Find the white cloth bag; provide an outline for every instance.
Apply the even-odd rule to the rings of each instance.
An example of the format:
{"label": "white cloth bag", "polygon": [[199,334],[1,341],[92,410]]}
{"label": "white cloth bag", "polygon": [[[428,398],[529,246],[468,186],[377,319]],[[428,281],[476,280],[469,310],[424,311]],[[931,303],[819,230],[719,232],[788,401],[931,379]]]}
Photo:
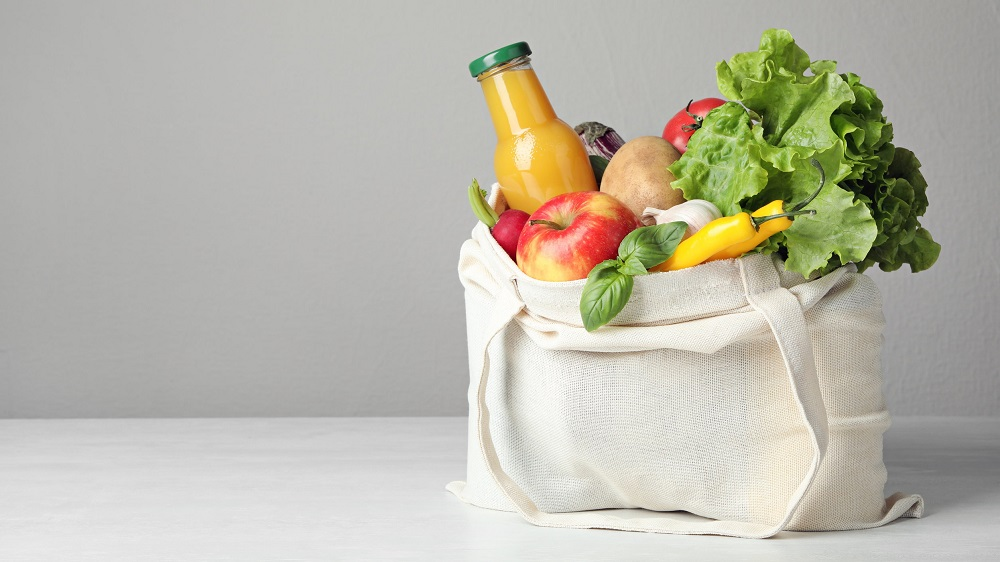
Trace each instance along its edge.
{"label": "white cloth bag", "polygon": [[465,290],[471,383],[467,482],[451,482],[447,488],[468,504],[516,512],[533,525],[764,538],[783,530],[837,530],[876,527],[901,517],[921,517],[924,502],[920,496],[897,494],[883,500],[886,473],[882,458],[882,434],[890,424],[881,389],[880,352],[884,322],[878,290],[869,278],[846,266],[813,282],[785,272],[780,261],[761,254],[714,262],[690,269],[636,277],[630,303],[612,323],[589,334],[582,326],[578,306],[584,281],[543,283],[522,274],[480,222],[460,251],[459,274]]}

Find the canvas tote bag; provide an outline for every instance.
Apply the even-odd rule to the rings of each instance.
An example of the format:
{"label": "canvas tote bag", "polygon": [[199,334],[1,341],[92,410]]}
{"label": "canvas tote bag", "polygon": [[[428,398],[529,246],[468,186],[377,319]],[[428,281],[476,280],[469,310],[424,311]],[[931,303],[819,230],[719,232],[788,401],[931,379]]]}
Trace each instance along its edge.
{"label": "canvas tote bag", "polygon": [[883,500],[886,472],[882,457],[882,434],[890,424],[881,389],[880,354],[884,322],[878,290],[871,280],[848,265],[812,282],[784,271],[781,260],[756,254],[682,270],[636,277],[631,301],[612,323],[588,334],[582,326],[578,305],[584,282],[540,282],[522,274],[481,222],[461,248],[458,274],[465,288],[470,371],[467,480],[446,486],[460,499],[475,506],[516,512],[533,525],[763,538],[784,530],[837,530],[876,527],[901,517],[921,517],[924,502],[920,496],[895,494]]}

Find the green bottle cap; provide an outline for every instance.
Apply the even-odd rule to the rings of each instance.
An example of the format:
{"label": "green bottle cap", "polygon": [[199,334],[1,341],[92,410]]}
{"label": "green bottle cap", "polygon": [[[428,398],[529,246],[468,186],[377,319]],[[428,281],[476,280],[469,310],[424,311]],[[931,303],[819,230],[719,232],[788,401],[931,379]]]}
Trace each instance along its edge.
{"label": "green bottle cap", "polygon": [[474,60],[470,63],[469,68],[471,75],[475,77],[493,67],[510,61],[521,56],[526,56],[531,54],[531,50],[526,42],[519,42],[500,48]]}

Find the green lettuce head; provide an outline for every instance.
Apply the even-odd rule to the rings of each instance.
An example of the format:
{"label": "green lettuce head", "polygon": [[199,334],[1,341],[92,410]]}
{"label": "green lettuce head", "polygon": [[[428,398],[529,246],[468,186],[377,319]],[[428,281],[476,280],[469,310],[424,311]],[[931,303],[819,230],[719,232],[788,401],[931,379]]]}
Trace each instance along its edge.
{"label": "green lettuce head", "polygon": [[819,161],[827,175],[827,184],[809,207],[816,210],[816,215],[796,217],[792,226],[757,249],[763,253],[779,252],[786,261],[786,268],[807,277],[828,272],[846,263],[856,263],[860,271],[875,264],[889,272],[907,262],[914,273],[932,266],[941,249],[917,220],[927,209],[926,184],[914,154],[892,144],[892,127],[882,113],[883,105],[874,90],[862,84],[857,74],[837,74],[835,61],[811,61],[786,30],[766,30],[757,51],[738,54],[716,65],[718,88],[731,101],[708,114],[682,157],[669,168],[676,178],[673,187],[682,189],[687,199],[707,199],[727,214],[753,210],[777,198],[791,205],[804,199],[816,189],[819,174],[809,162],[814,158]]}

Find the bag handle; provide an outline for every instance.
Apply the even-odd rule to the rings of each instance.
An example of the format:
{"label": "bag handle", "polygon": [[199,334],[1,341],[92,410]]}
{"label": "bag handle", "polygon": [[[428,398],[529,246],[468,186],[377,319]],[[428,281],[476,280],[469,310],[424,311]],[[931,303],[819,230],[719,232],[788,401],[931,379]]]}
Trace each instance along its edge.
{"label": "bag handle", "polygon": [[539,526],[569,528],[599,528],[616,530],[679,534],[710,534],[749,538],[766,538],[778,533],[787,525],[815,478],[826,451],[828,439],[827,419],[815,366],[811,342],[802,308],[796,297],[777,282],[777,271],[772,268],[756,269],[749,273],[743,259],[737,261],[749,305],[764,316],[777,342],[789,379],[795,400],[808,432],[813,452],[812,460],[801,482],[788,499],[782,517],[768,524],[718,520],[692,520],[688,518],[672,518],[667,514],[656,518],[618,516],[606,511],[590,511],[555,513],[541,511],[525,492],[501,467],[490,430],[490,414],[485,400],[490,370],[490,344],[524,308],[511,279],[508,287],[500,287],[483,346],[483,364],[477,392],[479,445],[488,470],[500,489],[526,521]]}

